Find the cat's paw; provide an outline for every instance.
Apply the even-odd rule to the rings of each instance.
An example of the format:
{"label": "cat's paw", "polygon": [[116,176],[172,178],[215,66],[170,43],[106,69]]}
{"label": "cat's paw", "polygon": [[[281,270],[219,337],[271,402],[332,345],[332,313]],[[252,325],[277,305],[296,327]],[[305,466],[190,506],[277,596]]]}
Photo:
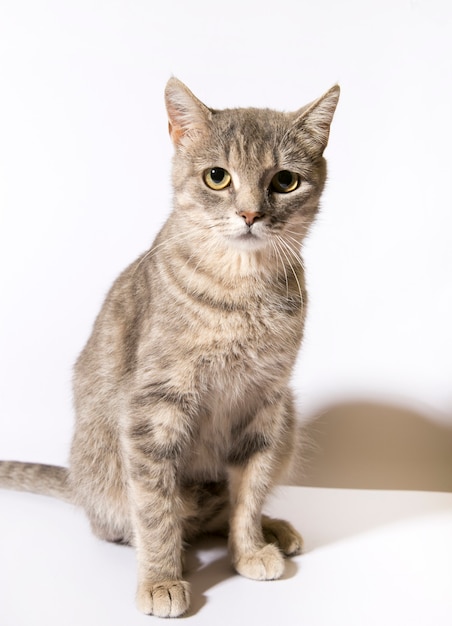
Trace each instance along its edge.
{"label": "cat's paw", "polygon": [[284,560],[276,545],[268,544],[252,554],[247,554],[240,556],[234,560],[234,566],[238,573],[248,578],[256,580],[272,580],[280,578],[284,571]]}
{"label": "cat's paw", "polygon": [[289,522],[283,520],[268,518],[270,517],[262,516],[262,527],[265,540],[268,543],[274,544],[287,556],[294,556],[301,553],[303,548],[303,538]]}
{"label": "cat's paw", "polygon": [[189,588],[189,584],[184,581],[165,581],[152,583],[147,582],[139,583],[136,598],[136,603],[139,610],[148,615],[154,615],[158,617],[177,617],[185,613],[189,606],[190,599]]}

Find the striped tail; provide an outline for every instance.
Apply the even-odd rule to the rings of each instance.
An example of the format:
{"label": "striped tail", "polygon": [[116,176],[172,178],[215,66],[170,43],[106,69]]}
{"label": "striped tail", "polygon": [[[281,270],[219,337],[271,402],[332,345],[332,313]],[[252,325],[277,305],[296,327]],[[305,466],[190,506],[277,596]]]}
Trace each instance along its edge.
{"label": "striped tail", "polygon": [[26,491],[43,495],[52,496],[72,503],[71,490],[69,483],[69,474],[67,469],[63,467],[34,463],[26,463],[14,461],[0,461],[0,488],[4,488],[21,491]]}

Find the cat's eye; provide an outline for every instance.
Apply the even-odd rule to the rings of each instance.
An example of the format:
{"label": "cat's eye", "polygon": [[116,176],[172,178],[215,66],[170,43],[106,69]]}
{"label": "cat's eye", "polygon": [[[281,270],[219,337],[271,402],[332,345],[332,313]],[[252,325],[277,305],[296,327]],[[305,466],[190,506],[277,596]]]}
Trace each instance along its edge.
{"label": "cat's eye", "polygon": [[278,193],[288,193],[294,191],[298,187],[300,182],[300,178],[297,173],[286,170],[282,170],[275,174],[271,180],[270,189]]}
{"label": "cat's eye", "polygon": [[204,181],[208,187],[216,191],[222,190],[229,186],[231,182],[231,175],[224,169],[220,167],[215,167],[205,171],[203,177]]}

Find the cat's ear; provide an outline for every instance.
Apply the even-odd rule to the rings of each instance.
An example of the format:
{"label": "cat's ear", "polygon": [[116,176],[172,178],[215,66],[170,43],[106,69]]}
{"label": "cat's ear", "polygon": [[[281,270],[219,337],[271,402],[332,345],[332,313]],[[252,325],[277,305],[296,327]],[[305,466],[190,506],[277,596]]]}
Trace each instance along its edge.
{"label": "cat's ear", "polygon": [[177,78],[173,77],[168,80],[165,91],[165,100],[168,117],[169,127],[169,134],[175,146],[180,146],[202,134],[207,132],[212,114],[212,111],[193,95],[191,91],[180,81]]}
{"label": "cat's ear", "polygon": [[298,112],[294,122],[294,126],[298,132],[302,133],[303,141],[309,152],[316,156],[321,156],[328,143],[330,127],[340,94],[340,89],[339,85],[335,85],[321,97]]}

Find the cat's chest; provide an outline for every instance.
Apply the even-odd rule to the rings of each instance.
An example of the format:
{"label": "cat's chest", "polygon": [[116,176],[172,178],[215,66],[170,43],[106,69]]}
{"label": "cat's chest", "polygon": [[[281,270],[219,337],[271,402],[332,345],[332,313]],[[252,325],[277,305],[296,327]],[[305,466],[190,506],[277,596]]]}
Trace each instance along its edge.
{"label": "cat's chest", "polygon": [[190,249],[188,258],[176,256],[166,263],[157,264],[158,274],[155,286],[160,296],[153,302],[154,311],[153,319],[159,327],[159,332],[182,344],[207,348],[219,357],[233,358],[237,344],[246,347],[250,354],[262,347],[276,346],[295,339],[302,329],[304,313],[304,278],[302,274],[290,281],[286,272],[280,281],[273,271],[256,271],[248,258],[244,273],[238,273],[237,262],[227,258],[204,259],[201,252]]}
{"label": "cat's chest", "polygon": [[157,310],[153,313],[150,327],[146,335],[153,340],[154,350],[168,357],[167,361],[182,363],[189,369],[198,368],[207,374],[215,372],[216,376],[227,379],[241,371],[243,376],[246,371],[278,364],[284,354],[289,362],[298,349],[302,333],[304,314],[304,308],[300,299],[290,299],[284,294],[242,290],[239,297],[232,298],[212,290],[193,293],[168,291],[165,298],[160,300]]}
{"label": "cat's chest", "polygon": [[[234,307],[187,301],[178,309],[177,324],[168,324],[163,316],[158,319],[158,324],[152,328],[153,344],[149,353],[151,361],[146,361],[146,380],[164,378],[177,392],[190,393],[197,398],[198,408],[193,430],[196,434],[196,444],[187,458],[187,473],[194,477],[204,476],[216,481],[224,469],[224,465],[234,441],[234,433],[239,426],[257,414],[262,403],[279,394],[287,384],[300,344],[303,322],[303,308],[274,301],[249,298],[250,302]],[[156,365],[149,369],[150,362]]]}
{"label": "cat's chest", "polygon": [[236,288],[222,289],[218,281],[198,281],[198,287],[195,292],[186,283],[179,288],[173,284],[164,291],[159,283],[160,296],[154,303],[142,336],[139,362],[143,364],[146,377],[155,378],[164,376],[179,388],[214,399],[213,403],[230,396],[241,398],[248,394],[251,387],[266,387],[277,380],[286,381],[296,357],[302,334],[304,309],[301,299],[277,290],[272,291],[267,284],[260,285],[257,281],[238,281]]}
{"label": "cat's chest", "polygon": [[297,349],[301,335],[303,322],[301,310],[294,310],[289,313],[281,307],[258,303],[251,304],[235,309],[211,310],[198,311],[196,325],[188,325],[180,338],[182,343],[193,356],[200,367],[212,367],[218,370],[231,373],[241,368],[243,373],[244,368],[261,366],[277,361],[283,352],[289,357],[292,351]]}
{"label": "cat's chest", "polygon": [[264,388],[274,384],[276,380],[284,380],[291,370],[298,351],[302,332],[302,312],[290,315],[275,308],[271,310],[256,305],[245,311],[230,312],[217,318],[215,322],[203,326],[198,335],[190,343],[190,351],[193,356],[192,364],[196,371],[196,377],[204,387],[208,388],[210,397],[218,399],[230,396],[241,398],[249,394],[251,388]]}

